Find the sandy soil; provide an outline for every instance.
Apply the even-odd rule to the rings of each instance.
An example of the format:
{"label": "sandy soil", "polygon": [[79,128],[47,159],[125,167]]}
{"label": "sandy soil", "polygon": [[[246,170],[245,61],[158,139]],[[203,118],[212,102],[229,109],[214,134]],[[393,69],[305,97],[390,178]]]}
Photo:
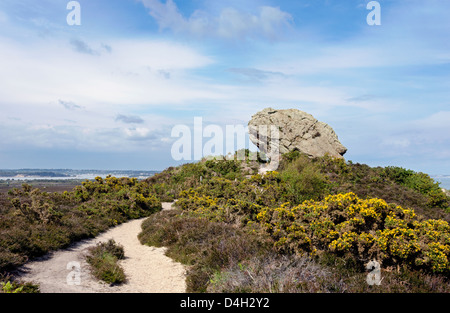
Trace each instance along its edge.
{"label": "sandy soil", "polygon": [[[32,281],[40,285],[41,293],[167,293],[181,293],[186,291],[184,266],[165,256],[165,248],[158,248],[141,245],[137,237],[141,230],[141,223],[146,219],[139,219],[122,224],[108,231],[93,239],[83,241],[67,249],[52,253],[43,258],[26,264],[19,269],[19,279],[23,281]],[[88,248],[94,246],[99,242],[103,242],[112,239],[125,248],[125,259],[120,261],[128,281],[120,286],[113,286],[99,281],[90,274],[89,266],[85,260]],[[171,203],[163,203],[163,209],[171,209]]]}

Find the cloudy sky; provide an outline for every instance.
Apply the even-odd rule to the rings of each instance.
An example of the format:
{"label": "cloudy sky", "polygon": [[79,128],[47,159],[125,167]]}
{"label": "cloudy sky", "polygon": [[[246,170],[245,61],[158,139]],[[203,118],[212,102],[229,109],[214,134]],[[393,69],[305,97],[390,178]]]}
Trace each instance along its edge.
{"label": "cloudy sky", "polygon": [[0,8],[0,168],[153,169],[160,170],[179,163],[170,155],[175,138],[170,137],[174,125],[193,126],[194,117],[201,117],[204,125],[246,125],[253,114],[266,107],[300,109],[331,125],[347,149],[346,159],[375,166],[395,165],[433,174],[450,174],[450,0],[380,0],[382,25],[368,26],[366,18],[369,13],[366,0],[245,0],[79,0],[81,25],[67,25],[68,0],[1,0]]}

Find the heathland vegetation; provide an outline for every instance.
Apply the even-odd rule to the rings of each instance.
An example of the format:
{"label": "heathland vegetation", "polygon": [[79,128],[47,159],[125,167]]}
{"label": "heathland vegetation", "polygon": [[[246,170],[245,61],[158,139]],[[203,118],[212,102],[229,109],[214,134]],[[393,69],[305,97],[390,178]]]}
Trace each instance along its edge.
{"label": "heathland vegetation", "polygon": [[[368,292],[426,292],[449,291],[450,253],[449,199],[428,175],[397,167],[376,168],[328,157],[311,159],[297,152],[284,154],[279,170],[262,175],[257,173],[259,161],[209,160],[169,169],[148,179],[153,191],[164,201],[176,199],[177,211],[157,213],[144,222],[140,240],[145,244],[168,247],[168,255],[189,266],[187,281],[188,291],[197,292]],[[383,285],[371,286],[366,283],[365,264],[373,258],[382,264]]]}
{"label": "heathland vegetation", "polygon": [[148,216],[161,209],[161,203],[157,197],[149,191],[148,185],[133,178],[98,177],[92,181],[86,181],[69,191],[51,193],[35,188],[28,184],[23,184],[22,188],[14,188],[0,196],[0,273],[4,276],[3,280],[6,282],[11,271],[29,260],[43,255],[51,251],[67,247],[71,244],[82,239],[94,237],[111,227],[132,219]]}
{"label": "heathland vegetation", "polygon": [[[138,237],[143,244],[167,247],[167,255],[188,266],[187,292],[450,292],[450,199],[428,175],[397,167],[372,167],[329,157],[310,158],[297,152],[283,154],[279,169],[263,175],[257,173],[263,160],[211,159],[169,168],[143,181],[132,179],[111,177],[84,182],[70,191],[55,193],[43,192],[28,185],[11,190],[8,195],[1,198],[0,243],[0,271],[8,271],[32,258],[52,250],[62,248],[79,239],[96,236],[101,231],[130,219],[148,216]],[[365,263],[376,259],[381,265],[382,284],[371,286],[366,281]],[[162,201],[174,201],[177,210],[160,211]],[[103,259],[116,260],[102,252]],[[249,157],[250,151],[239,151]]]}
{"label": "heathland vegetation", "polygon": [[93,247],[89,248],[89,253],[86,258],[88,263],[91,266],[93,275],[100,280],[110,284],[122,284],[126,279],[123,268],[118,263],[118,261],[124,259],[125,255],[123,246],[119,245],[112,239],[111,239],[106,242],[102,242]]}

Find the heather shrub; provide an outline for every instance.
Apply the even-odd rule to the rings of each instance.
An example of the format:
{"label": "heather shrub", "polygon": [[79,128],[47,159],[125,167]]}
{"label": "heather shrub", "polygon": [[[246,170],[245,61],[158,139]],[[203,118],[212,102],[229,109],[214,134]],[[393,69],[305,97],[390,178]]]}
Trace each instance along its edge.
{"label": "heather shrub", "polygon": [[108,283],[113,284],[120,284],[124,282],[126,278],[123,270],[118,263],[118,261],[124,258],[124,250],[122,246],[117,244],[113,239],[109,240],[109,241],[97,244],[96,246],[89,249],[89,253],[86,258],[87,262],[91,265],[92,272],[95,277]]}
{"label": "heather shrub", "polygon": [[301,257],[297,256],[280,255],[272,253],[267,254],[239,262],[225,268],[221,271],[214,274],[210,281],[207,291],[215,293],[247,293],[251,292],[262,293],[288,293],[305,292],[309,293],[322,292],[326,291],[327,285],[331,283],[332,278],[329,272],[325,267],[321,266],[311,258],[305,256]]}
{"label": "heather shrub", "polygon": [[154,246],[164,246],[168,248],[166,254],[175,260],[189,266],[186,280],[188,292],[205,292],[213,274],[223,268],[263,253],[271,246],[266,242],[268,238],[264,236],[259,236],[225,223],[211,221],[205,218],[181,215],[181,211],[164,211],[151,216],[142,223],[142,231],[138,237],[143,244]]}

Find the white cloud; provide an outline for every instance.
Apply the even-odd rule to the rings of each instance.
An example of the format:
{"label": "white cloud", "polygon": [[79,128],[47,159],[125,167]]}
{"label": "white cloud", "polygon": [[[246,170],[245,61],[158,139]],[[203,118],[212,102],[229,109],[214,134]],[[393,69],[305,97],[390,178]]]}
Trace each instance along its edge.
{"label": "white cloud", "polygon": [[257,81],[268,80],[273,79],[286,78],[286,75],[280,72],[263,71],[258,69],[252,68],[229,68],[228,71],[235,74],[238,74],[252,81]]}
{"label": "white cloud", "polygon": [[260,7],[258,14],[253,14],[242,12],[230,7],[222,9],[220,13],[216,16],[201,10],[196,10],[187,18],[180,13],[177,6],[172,0],[167,0],[165,4],[157,0],[140,0],[149,11],[149,14],[155,19],[162,30],[169,29],[177,33],[186,33],[200,37],[219,37],[229,39],[241,39],[257,37],[267,38],[272,40],[276,39],[280,36],[281,30],[290,25],[293,19],[289,13],[283,11],[276,7],[264,6]]}
{"label": "white cloud", "polygon": [[388,43],[368,42],[356,39],[343,45],[333,43],[323,46],[304,43],[306,47],[302,48],[298,46],[291,47],[287,46],[283,49],[279,49],[277,53],[272,54],[268,59],[261,61],[265,63],[257,66],[261,69],[267,71],[279,71],[289,75],[309,75],[324,74],[335,71],[358,70],[408,66],[445,64],[450,62],[450,54],[447,55],[440,50],[432,47],[420,47],[414,43],[408,43],[401,47]]}
{"label": "white cloud", "polygon": [[407,138],[396,138],[392,136],[390,137],[384,138],[381,143],[383,145],[390,147],[399,148],[403,149],[408,148],[411,144],[410,140]]}
{"label": "white cloud", "polygon": [[124,129],[125,134],[129,137],[134,138],[143,138],[147,137],[150,133],[150,129],[142,127],[140,128],[128,128]]}
{"label": "white cloud", "polygon": [[124,123],[131,124],[140,124],[144,123],[144,121],[141,117],[137,116],[127,115],[120,114],[116,117],[115,121],[120,121]]}
{"label": "white cloud", "polygon": [[449,131],[444,132],[446,136],[447,135],[450,139],[450,111],[440,111],[422,119],[415,122],[417,126],[429,129],[439,129],[443,130],[446,129]]}
{"label": "white cloud", "polygon": [[[206,92],[186,76],[188,71],[206,66],[212,63],[212,59],[201,54],[189,47],[169,42],[145,40],[113,40],[107,43],[111,48],[110,52],[101,55],[82,53],[73,50],[69,39],[51,40],[36,40],[27,45],[2,38],[2,48],[0,52],[0,86],[0,98],[5,106],[6,102],[12,105],[26,102],[30,105],[51,106],[51,102],[60,99],[69,99],[78,105],[91,109],[95,107],[101,108],[134,104],[138,106],[150,104],[179,103],[184,101],[214,97],[214,92]],[[93,51],[104,44],[85,42]],[[170,73],[170,79],[160,74],[160,70]]]}
{"label": "white cloud", "polygon": [[80,106],[75,103],[70,101],[66,101],[59,99],[58,101],[60,105],[61,105],[68,110],[73,110],[82,109],[84,108]]}
{"label": "white cloud", "polygon": [[[150,140],[148,146],[153,146],[162,140],[150,141],[169,136],[166,127],[176,123],[174,118],[149,113],[155,106],[165,108],[174,105],[184,106],[195,101],[205,101],[218,98],[219,92],[194,79],[189,72],[212,64],[213,60],[192,48],[184,45],[165,41],[141,39],[127,40],[108,40],[107,44],[93,40],[79,39],[90,49],[102,53],[85,53],[74,48],[70,38],[35,38],[29,42],[0,37],[3,46],[0,50],[0,99],[1,148],[16,146],[28,147],[80,149],[114,151],[140,149],[147,148],[138,144],[139,140]],[[118,114],[124,114],[120,121],[138,123],[140,128],[128,128],[116,121]]]}
{"label": "white cloud", "polygon": [[70,42],[70,43],[75,50],[75,51],[92,55],[99,55],[99,52],[94,50],[85,42],[79,39],[72,39]]}
{"label": "white cloud", "polygon": [[[415,162],[426,160],[435,160],[448,158],[450,154],[450,124],[447,122],[450,121],[450,111],[442,111],[430,115],[420,119],[405,121],[398,121],[392,124],[382,124],[383,128],[378,128],[379,145],[375,143],[371,147],[367,147],[367,150],[378,150],[379,156],[390,157],[407,157],[416,158]],[[371,142],[376,142],[375,136]]]}

